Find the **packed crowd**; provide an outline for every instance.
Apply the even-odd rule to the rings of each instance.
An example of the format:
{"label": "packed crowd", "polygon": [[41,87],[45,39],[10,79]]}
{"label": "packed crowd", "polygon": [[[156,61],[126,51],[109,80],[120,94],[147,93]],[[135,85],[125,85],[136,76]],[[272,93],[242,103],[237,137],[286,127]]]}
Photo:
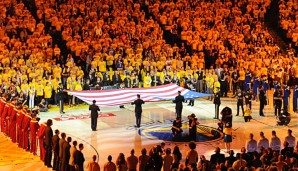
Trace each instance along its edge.
{"label": "packed crowd", "polygon": [[[289,0],[285,1],[280,1],[279,4],[279,16],[280,24],[281,28],[285,30],[287,33],[287,38],[293,39],[292,40],[296,47],[297,46],[298,36],[297,23],[296,12],[297,14],[298,5],[296,1]],[[292,54],[296,53],[294,52],[296,51],[291,51]]]}
{"label": "packed crowd", "polygon": [[[298,84],[298,72],[297,61],[291,48],[288,55],[282,55],[269,32],[264,26],[264,16],[270,4],[270,0],[260,1],[256,0],[234,1],[200,1],[186,0],[164,1],[151,0],[145,1],[138,0],[132,1],[114,0],[95,1],[91,0],[53,1],[14,1],[1,2],[0,29],[1,38],[0,43],[0,82],[3,98],[0,103],[1,123],[1,131],[7,135],[22,148],[28,149],[28,142],[33,144],[38,141],[34,138],[37,134],[42,144],[45,137],[42,131],[46,125],[41,123],[38,130],[37,111],[47,111],[48,103],[57,104],[57,89],[60,82],[66,90],[88,90],[92,88],[101,89],[106,86],[111,86],[131,88],[148,87],[172,83],[197,91],[212,94],[216,92],[216,88],[220,87],[221,95],[226,97],[229,90],[236,96],[238,87],[243,91],[251,90],[256,98],[258,94],[258,88],[261,84],[266,90],[277,85],[286,85],[293,86]],[[262,166],[285,165],[290,168],[297,167],[297,159],[292,157],[296,152],[279,157],[275,150],[266,150],[246,155],[245,150],[238,157],[241,164],[245,160],[248,168],[254,166],[252,161],[258,160],[261,156]],[[292,33],[293,41],[296,34],[295,23],[289,21],[294,15],[295,3],[291,1],[281,1],[280,6],[281,10],[282,25]],[[204,156],[200,156],[200,161],[194,151],[195,147],[189,145],[192,150],[189,154],[197,157],[191,159],[186,157],[193,171],[198,167],[193,164],[198,162],[199,170],[209,170],[204,167],[222,167],[226,169],[234,165],[227,158],[227,165],[223,164],[225,160],[218,162],[211,160],[209,166]],[[166,163],[172,160],[178,170],[177,162],[182,158],[176,150],[171,160],[171,150],[160,150],[156,148],[150,156],[159,162],[158,168],[171,168],[172,164]],[[116,163],[117,167],[125,167],[125,158],[123,154]],[[67,95],[69,106],[81,103],[73,97]],[[36,155],[36,146],[30,144],[30,151]],[[143,168],[146,162],[139,160],[139,167]],[[149,160],[144,150],[144,160]],[[165,155],[163,164],[161,154]],[[45,150],[41,144],[41,152]],[[109,157],[109,164],[113,159]],[[129,163],[126,168],[131,168]]]}

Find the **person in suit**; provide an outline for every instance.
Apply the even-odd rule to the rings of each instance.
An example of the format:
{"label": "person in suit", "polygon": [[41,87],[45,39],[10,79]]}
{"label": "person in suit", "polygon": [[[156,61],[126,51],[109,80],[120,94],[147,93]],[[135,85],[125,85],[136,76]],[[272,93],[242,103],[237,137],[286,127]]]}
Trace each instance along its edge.
{"label": "person in suit", "polygon": [[129,75],[128,74],[124,80],[124,86],[127,88],[131,88],[132,87],[132,83],[131,79]]}
{"label": "person in suit", "polygon": [[61,139],[59,141],[59,169],[62,170],[62,165],[63,165],[62,161],[63,153],[63,145],[65,141],[66,143],[65,137],[66,139],[66,135],[63,131],[63,133],[61,133]]}
{"label": "person in suit", "polygon": [[160,85],[160,81],[161,83],[160,79],[160,78],[161,77],[157,76],[156,71],[153,76],[150,78],[152,79],[151,86],[156,86]]}
{"label": "person in suit", "polygon": [[215,168],[218,163],[223,163],[225,160],[225,155],[220,153],[220,148],[218,147],[216,147],[214,153],[215,151],[215,153],[211,155],[210,159],[211,167],[214,168]]}
{"label": "person in suit", "polygon": [[55,135],[52,137],[52,141],[54,156],[53,166],[53,170],[59,170],[59,144],[60,138],[59,136],[60,132],[57,128],[55,131]]}
{"label": "person in suit", "polygon": [[84,148],[83,144],[79,144],[79,150],[76,151],[74,156],[74,160],[76,171],[83,171],[84,169],[84,165],[85,159],[83,154],[82,151]]}
{"label": "person in suit", "polygon": [[62,169],[60,170],[65,171],[71,170],[70,169],[69,163],[70,157],[70,150],[71,146],[70,143],[72,140],[72,138],[71,137],[67,137],[67,141],[63,143],[62,148],[63,153],[62,158]]}
{"label": "person in suit", "polygon": [[94,77],[95,79],[94,75],[96,75],[91,71],[89,71],[89,73],[87,77],[86,76],[86,81],[88,79],[90,82],[91,83],[95,82],[94,81]]}
{"label": "person in suit", "polygon": [[137,75],[135,75],[133,80],[132,81],[132,87],[135,88],[139,88],[139,80]]}
{"label": "person in suit", "polygon": [[109,86],[111,82],[110,77],[108,71],[106,71],[103,75],[103,86]]}
{"label": "person in suit", "polygon": [[75,171],[74,157],[75,153],[77,150],[77,141],[73,141],[73,145],[74,146],[70,147],[70,157],[69,161],[70,171]]}
{"label": "person in suit", "polygon": [[45,145],[44,143],[46,152],[45,155],[45,160],[44,162],[45,164],[48,168],[52,168],[51,162],[52,158],[52,143],[53,131],[51,127],[53,125],[53,121],[50,119],[48,119],[47,122],[44,134],[45,138]]}
{"label": "person in suit", "polygon": [[119,87],[119,85],[120,85],[122,81],[120,76],[118,72],[119,71],[115,71],[113,76],[112,79],[113,85]]}
{"label": "person in suit", "polygon": [[172,102],[176,103],[176,106],[175,107],[177,116],[175,117],[180,117],[181,119],[181,116],[183,108],[183,102],[185,101],[184,96],[182,96],[180,91],[178,91],[178,96],[176,96],[174,101]]}
{"label": "person in suit", "polygon": [[90,80],[88,78],[83,86],[83,90],[90,90],[90,86],[93,86],[91,85],[90,84]]}
{"label": "person in suit", "polygon": [[91,111],[91,127],[92,131],[96,131],[97,125],[98,111],[100,111],[99,107],[96,105],[96,100],[93,100],[93,104],[89,106],[89,110]]}
{"label": "person in suit", "polygon": [[138,127],[139,129],[141,122],[142,108],[142,104],[146,103],[141,99],[140,100],[140,96],[141,95],[137,94],[137,100],[136,100],[130,104],[135,105],[135,111],[136,123],[136,127]]}

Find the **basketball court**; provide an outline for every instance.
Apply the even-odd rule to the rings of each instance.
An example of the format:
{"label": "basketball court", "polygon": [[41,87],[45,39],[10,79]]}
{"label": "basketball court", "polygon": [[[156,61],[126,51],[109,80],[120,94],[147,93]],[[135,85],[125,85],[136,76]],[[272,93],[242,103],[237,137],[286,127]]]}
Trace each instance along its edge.
{"label": "basketball court", "polygon": [[[125,157],[129,156],[131,149],[135,149],[137,157],[139,156],[142,148],[147,148],[147,151],[154,146],[162,142],[166,142],[166,148],[173,148],[177,144],[180,148],[184,160],[188,149],[187,142],[171,142],[171,128],[172,122],[175,118],[175,104],[169,101],[158,102],[146,103],[143,107],[142,125],[140,129],[135,128],[134,106],[130,105],[125,105],[125,109],[120,109],[118,106],[101,108],[101,112],[98,121],[97,131],[91,131],[89,113],[87,105],[82,105],[69,108],[65,105],[65,115],[61,116],[58,111],[58,107],[53,107],[47,112],[40,115],[42,123],[48,119],[53,119],[53,130],[58,129],[62,132],[64,132],[74,140],[85,145],[83,152],[85,156],[86,162],[91,159],[92,155],[98,155],[101,169],[107,160],[108,155],[112,155],[114,163],[117,157],[120,152],[124,153]],[[255,139],[259,139],[259,132],[263,131],[268,139],[271,139],[271,130],[276,130],[278,136],[283,142],[289,128],[293,130],[294,135],[297,136],[297,131],[298,119],[294,113],[291,113],[292,119],[288,126],[277,126],[273,108],[272,101],[264,109],[265,117],[259,116],[259,103],[254,101],[252,103],[253,113],[251,122],[245,123],[240,110],[240,116],[236,117],[236,98],[221,98],[222,102],[220,110],[226,106],[232,107],[233,113],[233,130],[234,128],[233,141],[231,147],[236,152],[240,151],[241,147],[245,146],[245,142],[248,138],[249,133],[254,133]],[[183,125],[184,133],[187,134],[187,116],[192,113],[196,114],[200,124],[198,128],[197,143],[197,150],[199,155],[204,154],[208,160],[216,147],[220,147],[222,153],[227,154],[223,140],[223,135],[217,129],[217,120],[213,120],[214,114],[214,104],[204,98],[200,98],[195,101],[195,105],[192,107],[184,103],[182,122],[186,123]],[[11,143],[7,137],[0,135],[1,144],[0,153],[0,170],[48,170],[38,158],[23,150],[18,148],[16,144]],[[271,92],[269,96],[273,97]]]}

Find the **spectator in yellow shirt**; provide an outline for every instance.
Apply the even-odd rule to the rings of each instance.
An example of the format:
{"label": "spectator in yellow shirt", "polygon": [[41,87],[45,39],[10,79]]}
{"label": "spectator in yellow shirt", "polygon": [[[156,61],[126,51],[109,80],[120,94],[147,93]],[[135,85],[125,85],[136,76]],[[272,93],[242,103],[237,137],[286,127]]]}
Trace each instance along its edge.
{"label": "spectator in yellow shirt", "polygon": [[37,103],[39,104],[43,98],[44,94],[44,86],[41,81],[42,80],[39,80],[37,85],[36,86],[36,91]]}
{"label": "spectator in yellow shirt", "polygon": [[46,104],[47,109],[48,107],[48,105],[50,100],[52,96],[52,86],[50,82],[47,82],[45,87],[44,88],[44,96]]}

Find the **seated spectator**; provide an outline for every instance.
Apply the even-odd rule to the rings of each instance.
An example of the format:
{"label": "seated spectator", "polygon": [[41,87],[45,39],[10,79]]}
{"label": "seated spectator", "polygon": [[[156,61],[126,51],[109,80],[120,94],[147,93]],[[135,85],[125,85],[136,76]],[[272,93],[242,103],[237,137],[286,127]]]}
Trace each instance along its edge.
{"label": "seated spectator", "polygon": [[45,99],[42,99],[38,106],[41,113],[42,112],[47,112],[48,110],[48,108],[47,108]]}

